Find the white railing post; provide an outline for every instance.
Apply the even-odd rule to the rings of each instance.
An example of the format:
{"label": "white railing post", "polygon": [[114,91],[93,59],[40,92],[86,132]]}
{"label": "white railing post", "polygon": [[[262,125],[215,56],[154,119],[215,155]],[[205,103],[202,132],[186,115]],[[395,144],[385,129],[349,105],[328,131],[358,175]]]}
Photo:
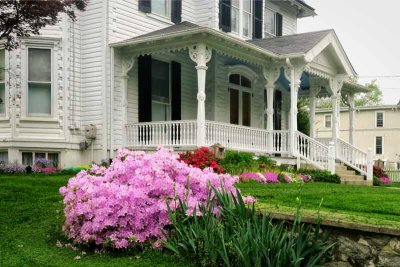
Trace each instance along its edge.
{"label": "white railing post", "polygon": [[212,50],[203,43],[199,43],[189,47],[189,55],[192,60],[197,64],[196,68],[197,72],[198,86],[197,98],[198,102],[197,117],[197,147],[206,146],[206,132],[205,109],[205,102],[206,98],[205,89],[206,78],[207,64],[211,59],[212,54]]}
{"label": "white railing post", "polygon": [[373,182],[373,155],[372,148],[368,148],[367,153],[367,181]]}
{"label": "white railing post", "polygon": [[335,166],[336,168],[335,159],[335,144],[334,142],[330,142],[328,148],[328,170],[333,174],[335,174]]}

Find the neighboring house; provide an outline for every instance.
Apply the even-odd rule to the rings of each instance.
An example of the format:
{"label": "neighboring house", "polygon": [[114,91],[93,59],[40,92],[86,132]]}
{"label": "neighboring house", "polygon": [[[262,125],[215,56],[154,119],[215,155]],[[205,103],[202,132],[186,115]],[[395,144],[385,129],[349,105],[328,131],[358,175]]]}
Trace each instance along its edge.
{"label": "neighboring house", "polygon": [[[355,108],[355,116],[353,126],[354,145],[366,152],[368,148],[372,149],[375,161],[380,160],[385,163],[385,168],[394,169],[400,169],[400,103],[397,105],[387,105],[381,106],[359,107]],[[317,138],[331,138],[332,134],[332,109],[320,109],[316,111],[316,132]],[[340,137],[349,143],[351,125],[349,122],[349,108],[341,108],[340,121]]]}
{"label": "neighboring house", "polygon": [[[366,89],[348,81],[357,75],[333,30],[297,34],[297,19],[315,15],[314,9],[301,0],[264,1],[224,0],[197,1],[193,0],[90,0],[86,12],[78,13],[76,23],[63,16],[59,25],[41,30],[41,35],[23,39],[19,49],[9,52],[2,50],[1,61],[7,71],[0,78],[3,86],[0,92],[2,114],[0,120],[1,155],[9,161],[30,164],[38,157],[57,159],[62,167],[112,157],[115,151],[123,146],[133,149],[154,149],[161,144],[179,149],[187,149],[219,143],[230,149],[299,157],[321,168],[328,168],[328,148],[297,131],[297,101],[300,96],[309,96],[313,102],[315,97],[328,95],[336,99],[339,94],[351,96]],[[361,173],[366,173],[366,156],[362,155]],[[84,144],[88,140],[89,148]]]}

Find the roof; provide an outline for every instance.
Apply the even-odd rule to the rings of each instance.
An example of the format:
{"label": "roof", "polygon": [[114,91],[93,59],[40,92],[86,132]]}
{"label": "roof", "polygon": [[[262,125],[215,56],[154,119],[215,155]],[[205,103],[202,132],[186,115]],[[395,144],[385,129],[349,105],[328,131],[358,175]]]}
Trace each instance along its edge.
{"label": "roof", "polygon": [[301,53],[307,53],[312,49],[320,42],[330,33],[335,31],[331,30],[327,30],[312,32],[277,37],[267,38],[256,40],[249,40],[248,42],[252,43],[262,48],[278,54],[283,55]]}
{"label": "roof", "polygon": [[313,11],[314,11],[316,10],[305,2],[306,1],[301,0],[297,0],[295,1],[307,8]]}
{"label": "roof", "polygon": [[[356,107],[357,112],[358,111],[377,110],[397,109],[400,109],[400,105],[379,105],[377,106],[372,106]],[[333,109],[329,108],[322,108],[320,109],[316,109],[316,113],[331,113]],[[348,111],[348,107],[341,107],[340,111],[343,112],[344,112]]]}

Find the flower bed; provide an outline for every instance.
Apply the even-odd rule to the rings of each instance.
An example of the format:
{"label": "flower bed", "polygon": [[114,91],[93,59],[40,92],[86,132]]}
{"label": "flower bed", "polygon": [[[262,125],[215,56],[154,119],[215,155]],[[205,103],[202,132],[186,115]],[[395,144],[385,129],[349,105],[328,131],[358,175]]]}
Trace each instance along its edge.
{"label": "flower bed", "polygon": [[267,172],[263,174],[262,173],[248,172],[244,173],[239,176],[240,180],[244,182],[252,180],[262,184],[267,183],[292,183],[311,182],[312,180],[310,176],[301,174],[296,174],[285,172],[278,173],[272,172]]}

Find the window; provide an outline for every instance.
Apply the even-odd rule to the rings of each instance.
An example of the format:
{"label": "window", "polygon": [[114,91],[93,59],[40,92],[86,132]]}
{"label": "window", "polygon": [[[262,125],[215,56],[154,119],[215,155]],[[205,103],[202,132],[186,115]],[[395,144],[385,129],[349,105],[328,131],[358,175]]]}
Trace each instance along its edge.
{"label": "window", "polygon": [[251,126],[251,88],[252,84],[251,80],[244,76],[239,74],[233,74],[229,76],[229,80],[230,86],[229,84],[230,100],[230,123],[235,124],[247,126]]}
{"label": "window", "polygon": [[376,115],[376,127],[383,127],[384,121],[384,116],[383,112],[377,112]]}
{"label": "window", "polygon": [[51,49],[35,48],[28,48],[28,53],[28,114],[35,115],[51,115],[51,96],[52,98],[51,88],[52,78]]}
{"label": "window", "polygon": [[375,137],[375,154],[378,155],[382,155],[383,153],[383,138],[382,136],[379,136]]}
{"label": "window", "polygon": [[171,1],[169,0],[157,0],[151,2],[151,11],[156,14],[164,17],[169,18],[171,17]]}
{"label": "window", "polygon": [[332,126],[332,115],[325,115],[325,128],[331,128]]}
{"label": "window", "polygon": [[151,70],[152,76],[152,84],[151,82],[152,90],[152,121],[165,121],[170,120],[170,64],[162,61],[156,60],[152,60]]}
{"label": "window", "polygon": [[252,29],[252,1],[244,0],[232,0],[231,11],[231,31],[238,34],[240,36],[247,37],[245,38],[249,38],[251,37]]}
{"label": "window", "polygon": [[276,13],[270,9],[266,7],[265,12],[265,30],[266,36],[270,35],[275,36],[276,34]]}
{"label": "window", "polygon": [[3,164],[9,163],[8,162],[8,152],[6,151],[0,151],[0,165]]}
{"label": "window", "polygon": [[55,152],[22,152],[22,163],[23,165],[32,166],[35,162],[36,160],[41,159],[46,159],[50,161],[51,161],[53,167],[58,167],[59,163],[59,153]]}
{"label": "window", "polygon": [[6,102],[5,95],[5,53],[5,49],[0,49],[0,115],[3,114],[5,114],[5,100]]}

